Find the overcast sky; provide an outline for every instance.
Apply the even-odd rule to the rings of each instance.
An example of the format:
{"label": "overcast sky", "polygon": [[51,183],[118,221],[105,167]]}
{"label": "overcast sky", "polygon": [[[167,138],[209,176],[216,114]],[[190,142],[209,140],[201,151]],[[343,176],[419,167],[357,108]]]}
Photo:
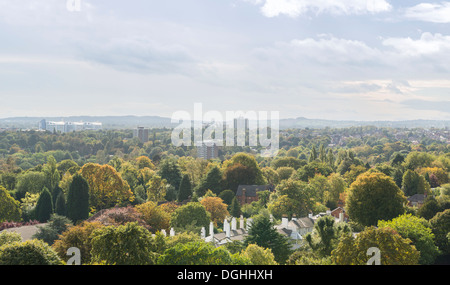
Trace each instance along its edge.
{"label": "overcast sky", "polygon": [[194,103],[203,103],[203,111],[279,111],[282,119],[300,117],[343,120],[450,119],[450,2],[443,1],[429,2],[410,0],[152,0],[81,0],[81,11],[67,8],[66,0],[0,0],[0,118],[16,116],[126,115],[156,115],[169,117],[177,110],[193,111]]}

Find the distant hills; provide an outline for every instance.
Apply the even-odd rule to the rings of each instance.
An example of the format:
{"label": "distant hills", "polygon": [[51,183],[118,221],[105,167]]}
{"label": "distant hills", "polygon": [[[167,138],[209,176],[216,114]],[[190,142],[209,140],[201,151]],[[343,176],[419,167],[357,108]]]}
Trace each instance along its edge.
{"label": "distant hills", "polygon": [[[126,129],[135,128],[139,126],[150,128],[172,128],[179,124],[172,124],[170,118],[155,116],[69,116],[67,117],[16,117],[0,119],[0,128],[36,129],[40,120],[45,119],[49,121],[69,121],[76,122],[80,121],[87,122],[101,122],[104,129]],[[394,128],[446,128],[450,127],[450,120],[417,120],[395,121],[343,121],[333,120],[311,119],[301,117],[289,119],[280,119],[280,129],[297,128],[341,128],[361,126],[391,127]]]}

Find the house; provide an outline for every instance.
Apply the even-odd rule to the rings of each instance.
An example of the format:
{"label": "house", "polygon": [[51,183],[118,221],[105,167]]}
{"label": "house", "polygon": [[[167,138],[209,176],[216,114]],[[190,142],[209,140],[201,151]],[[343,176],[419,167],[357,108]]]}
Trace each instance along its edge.
{"label": "house", "polygon": [[331,211],[330,214],[332,216],[336,218],[336,220],[341,221],[345,221],[346,223],[349,219],[349,217],[346,213],[345,210],[341,207],[337,207],[337,208]]}
{"label": "house", "polygon": [[224,221],[223,228],[223,232],[214,234],[214,226],[212,222],[210,222],[209,230],[209,234],[210,235],[206,236],[206,229],[202,227],[201,237],[207,242],[212,242],[216,246],[221,246],[227,243],[235,241],[243,241],[248,234],[248,230],[252,223],[252,218],[247,219],[245,227],[244,226],[244,220],[241,215],[239,222],[239,227],[237,227],[237,221],[235,217],[232,218],[230,223],[227,218]]}
{"label": "house", "polygon": [[421,194],[416,194],[407,198],[408,202],[408,206],[419,207],[421,207],[424,203],[426,196],[427,195]]}
{"label": "house", "polygon": [[281,224],[275,226],[278,232],[290,238],[292,243],[292,249],[296,249],[300,247],[303,241],[303,236],[312,231],[314,227],[314,218],[311,214],[306,217],[298,218],[294,217],[290,220],[286,217],[282,217],[282,221]]}
{"label": "house", "polygon": [[257,193],[261,191],[265,191],[267,190],[272,192],[274,189],[273,185],[239,185],[236,193],[236,197],[240,204],[240,205],[249,204],[254,201],[258,201],[258,197]]}

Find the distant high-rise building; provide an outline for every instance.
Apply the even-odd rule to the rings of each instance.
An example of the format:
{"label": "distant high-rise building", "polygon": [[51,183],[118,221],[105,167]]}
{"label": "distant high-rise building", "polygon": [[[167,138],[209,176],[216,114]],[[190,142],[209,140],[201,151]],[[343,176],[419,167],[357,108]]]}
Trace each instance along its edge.
{"label": "distant high-rise building", "polygon": [[145,143],[149,141],[149,129],[142,127],[137,127],[133,132],[133,137],[135,138],[137,137],[143,143]]}
{"label": "distant high-rise building", "polygon": [[218,156],[218,147],[215,141],[211,140],[206,140],[208,141],[204,141],[198,146],[197,147],[197,156],[200,158],[207,159],[205,160],[217,158]]}
{"label": "distant high-rise building", "polygon": [[75,122],[53,121],[47,121],[44,119],[40,121],[38,126],[39,130],[43,130],[45,131],[65,133],[69,132],[85,130],[101,130],[102,128],[102,123],[96,122]]}

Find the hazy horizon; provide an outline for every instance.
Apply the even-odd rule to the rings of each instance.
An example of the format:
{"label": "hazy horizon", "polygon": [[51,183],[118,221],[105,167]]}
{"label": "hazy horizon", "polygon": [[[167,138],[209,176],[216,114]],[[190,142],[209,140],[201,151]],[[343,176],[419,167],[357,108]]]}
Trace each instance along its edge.
{"label": "hazy horizon", "polygon": [[[321,120],[358,121],[450,120],[450,1],[336,0],[239,0],[217,1],[198,0],[186,1],[168,0],[164,1],[48,0],[28,0],[14,1],[0,0],[0,33],[2,40],[0,51],[0,97],[2,104],[0,118],[25,117],[116,116],[157,116],[170,118],[173,112],[183,110],[192,113],[195,102],[202,102],[204,111],[278,111],[281,119],[305,118]],[[80,1],[80,11],[69,10],[66,3]]]}

